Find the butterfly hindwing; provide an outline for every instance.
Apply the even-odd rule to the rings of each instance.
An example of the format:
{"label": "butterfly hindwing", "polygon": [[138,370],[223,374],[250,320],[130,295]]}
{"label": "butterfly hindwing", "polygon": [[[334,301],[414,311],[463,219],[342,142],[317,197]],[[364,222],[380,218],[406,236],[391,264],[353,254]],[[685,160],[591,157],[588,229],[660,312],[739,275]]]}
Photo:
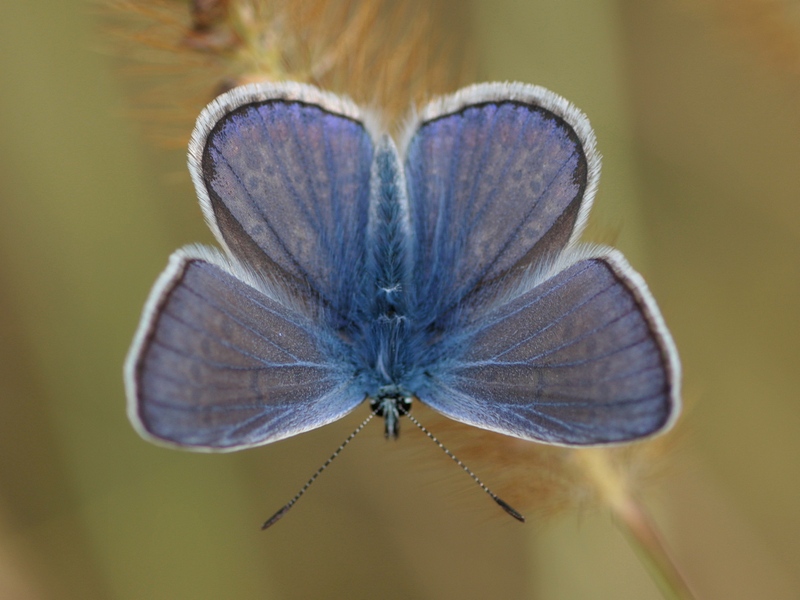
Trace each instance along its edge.
{"label": "butterfly hindwing", "polygon": [[325,334],[325,327],[248,283],[259,284],[255,277],[207,248],[177,251],[151,294],[140,329],[129,356],[126,375],[131,419],[143,435],[160,442],[197,449],[232,450],[267,443],[324,425],[343,416],[363,400],[364,394],[355,390],[348,375],[332,358],[335,341]]}
{"label": "butterfly hindwing", "polygon": [[465,341],[466,351],[440,374],[423,401],[449,417],[476,426],[528,439],[567,445],[589,445],[618,442],[645,437],[665,428],[676,415],[678,406],[679,366],[672,340],[642,279],[617,251],[606,250],[572,260],[567,259],[560,269],[528,290],[487,314]]}

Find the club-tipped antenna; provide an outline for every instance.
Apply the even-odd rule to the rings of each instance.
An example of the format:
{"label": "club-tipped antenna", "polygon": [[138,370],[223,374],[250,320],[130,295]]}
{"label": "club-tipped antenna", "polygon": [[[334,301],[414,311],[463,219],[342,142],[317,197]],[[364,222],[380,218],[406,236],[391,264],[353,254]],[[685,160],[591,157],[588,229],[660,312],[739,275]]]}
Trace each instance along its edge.
{"label": "club-tipped antenna", "polygon": [[371,421],[375,414],[371,413],[342,443],[325,462],[312,476],[293,498],[262,525],[262,531],[272,526],[286,514],[303,495],[319,476],[337,457],[343,450],[364,427]]}
{"label": "club-tipped antenna", "polygon": [[458,458],[447,448],[423,425],[412,415],[409,412],[406,416],[449,457],[471,477],[479,486],[486,493],[507,513],[519,521],[525,523],[525,517],[520,513],[500,498],[490,489]]}

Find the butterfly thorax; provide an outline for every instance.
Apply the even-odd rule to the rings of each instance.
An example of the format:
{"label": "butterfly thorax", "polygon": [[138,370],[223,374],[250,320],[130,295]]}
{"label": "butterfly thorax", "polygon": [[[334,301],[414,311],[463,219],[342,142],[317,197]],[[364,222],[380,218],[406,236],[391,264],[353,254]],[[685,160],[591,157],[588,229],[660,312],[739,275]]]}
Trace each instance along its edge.
{"label": "butterfly thorax", "polygon": [[386,437],[397,437],[399,429],[399,417],[407,414],[410,409],[413,383],[417,369],[412,350],[417,337],[413,315],[413,291],[410,286],[409,224],[405,188],[396,148],[389,138],[385,137],[380,142],[373,165],[372,178],[374,201],[370,211],[368,243],[364,267],[363,290],[359,305],[358,330],[353,337],[358,362],[357,369],[362,375],[366,393],[375,414],[384,418]]}

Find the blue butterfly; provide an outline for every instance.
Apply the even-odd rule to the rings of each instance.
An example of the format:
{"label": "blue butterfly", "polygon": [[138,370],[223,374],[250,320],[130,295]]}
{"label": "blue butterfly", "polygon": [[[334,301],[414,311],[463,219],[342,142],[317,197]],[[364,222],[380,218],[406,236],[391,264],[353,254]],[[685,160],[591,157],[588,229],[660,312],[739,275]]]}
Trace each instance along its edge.
{"label": "blue butterfly", "polygon": [[616,249],[579,243],[601,170],[594,135],[585,116],[567,101],[543,88],[520,84],[478,84],[427,104],[410,122],[398,144],[379,130],[376,119],[346,99],[299,83],[268,83],[238,87],[214,100],[200,115],[189,148],[189,166],[205,217],[223,250],[194,245],[176,251],[150,294],[124,370],[130,418],[138,433],[151,441],[193,450],[231,451],[269,443],[337,421],[365,401],[385,422],[387,436],[397,436],[400,419],[417,399],[456,421],[527,440],[572,446],[612,444],[647,437],[669,428],[679,413],[679,360],[671,337],[645,283]]}

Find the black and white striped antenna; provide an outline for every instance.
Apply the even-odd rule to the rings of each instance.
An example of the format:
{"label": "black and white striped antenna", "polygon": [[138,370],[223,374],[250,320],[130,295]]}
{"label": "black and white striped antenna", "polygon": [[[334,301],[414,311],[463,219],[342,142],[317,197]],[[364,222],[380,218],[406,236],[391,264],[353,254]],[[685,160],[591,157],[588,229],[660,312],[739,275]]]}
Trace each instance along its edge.
{"label": "black and white striped antenna", "polygon": [[[311,477],[292,499],[279,510],[262,525],[262,530],[269,528],[284,516],[298,501],[321,474],[339,455],[344,449],[365,427],[376,415],[374,411],[348,436],[336,450]],[[521,522],[525,522],[525,517],[499,497],[479,479],[477,475],[440,442],[433,434],[412,415],[407,412],[403,414],[414,424],[479,485],[481,489],[485,492],[507,513]]]}

